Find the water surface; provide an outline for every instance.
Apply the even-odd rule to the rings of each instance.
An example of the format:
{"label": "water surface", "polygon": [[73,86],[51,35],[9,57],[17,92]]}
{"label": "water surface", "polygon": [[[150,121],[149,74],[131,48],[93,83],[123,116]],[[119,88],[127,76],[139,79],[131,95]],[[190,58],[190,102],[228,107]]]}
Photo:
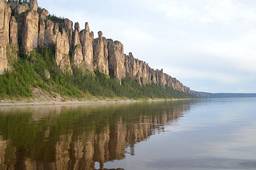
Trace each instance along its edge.
{"label": "water surface", "polygon": [[256,123],[255,98],[239,98],[235,99],[215,99],[207,100],[149,103],[114,106],[90,107],[56,107],[8,108],[0,107],[0,170],[58,170],[73,169],[82,170],[105,169],[146,170],[228,170],[239,170],[256,169]]}

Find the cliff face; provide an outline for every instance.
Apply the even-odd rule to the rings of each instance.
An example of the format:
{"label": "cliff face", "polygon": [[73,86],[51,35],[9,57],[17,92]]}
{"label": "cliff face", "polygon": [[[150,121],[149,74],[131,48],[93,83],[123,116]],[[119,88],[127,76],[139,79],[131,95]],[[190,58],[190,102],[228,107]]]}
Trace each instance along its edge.
{"label": "cliff face", "polygon": [[111,40],[108,40],[108,45],[109,63],[109,72],[111,76],[115,77],[120,80],[121,80],[126,77],[125,62],[124,58],[125,59],[124,53],[123,46],[120,42]]}
{"label": "cliff face", "polygon": [[100,30],[98,33],[98,38],[95,39],[93,43],[94,62],[94,69],[97,70],[102,73],[107,75],[109,74],[108,63],[108,54],[107,41],[105,37],[103,37],[103,34]]}
{"label": "cliff face", "polygon": [[7,69],[8,65],[7,52],[7,46],[9,43],[9,26],[11,14],[11,11],[9,7],[5,2],[1,0],[0,3],[0,73],[3,73],[4,70]]}
{"label": "cliff face", "polygon": [[157,85],[170,87],[178,91],[186,93],[190,93],[190,89],[174,78],[163,72],[163,70],[153,70],[146,62],[136,59],[130,52],[128,55],[124,54],[124,48],[121,42],[108,39],[106,39],[101,31],[98,32],[98,38],[94,39],[94,33],[90,31],[88,23],[85,23],[84,29],[80,30],[80,27],[78,23],[75,24],[73,29],[73,22],[68,19],[62,19],[49,16],[48,10],[39,8],[36,0],[31,0],[29,4],[24,3],[20,4],[17,2],[7,2],[4,0],[0,0],[0,74],[9,69],[10,62],[8,58],[8,46],[16,47],[20,54],[28,54],[32,51],[39,48],[51,48],[55,49],[55,59],[56,63],[62,71],[72,74],[74,69],[94,71],[98,71],[102,73],[118,79],[120,81],[125,78],[129,78],[135,80],[142,85],[154,84]]}
{"label": "cliff face", "polygon": [[85,64],[86,69],[90,71],[92,71],[94,70],[94,66],[93,64],[94,60],[93,49],[94,33],[92,32],[90,32],[89,24],[86,21],[85,25],[85,29],[80,32],[80,39],[82,47],[83,60]]}

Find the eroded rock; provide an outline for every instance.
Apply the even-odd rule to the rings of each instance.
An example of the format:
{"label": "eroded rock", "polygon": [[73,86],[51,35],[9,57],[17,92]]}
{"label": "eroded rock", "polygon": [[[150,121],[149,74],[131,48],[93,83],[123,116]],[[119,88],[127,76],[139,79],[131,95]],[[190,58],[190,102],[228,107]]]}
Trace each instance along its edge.
{"label": "eroded rock", "polygon": [[30,0],[30,9],[33,11],[37,11],[38,7],[38,3],[37,0]]}
{"label": "eroded rock", "polygon": [[83,57],[85,64],[86,69],[90,70],[88,71],[93,71],[93,46],[94,36],[93,32],[90,32],[89,24],[86,21],[85,25],[85,29],[80,32],[80,41],[81,41]]}
{"label": "eroded rock", "polygon": [[24,22],[23,34],[22,35],[23,52],[26,54],[28,54],[35,49],[37,49],[38,45],[38,39],[39,21],[39,14],[36,12],[38,11],[30,11],[26,14]]}
{"label": "eroded rock", "polygon": [[109,64],[109,72],[111,76],[116,78],[120,80],[124,79],[126,75],[125,63],[124,52],[123,46],[121,42],[118,41],[108,40],[108,46]]}
{"label": "eroded rock", "polygon": [[103,34],[100,30],[98,33],[98,38],[94,40],[93,48],[94,56],[94,69],[99,71],[100,72],[104,74],[109,75],[108,62],[108,54],[107,41],[105,37],[103,37]]}
{"label": "eroded rock", "polygon": [[44,48],[45,46],[45,38],[46,26],[46,22],[49,15],[49,12],[45,9],[43,9],[39,11],[39,28],[38,43],[39,48]]}
{"label": "eroded rock", "polygon": [[59,32],[57,35],[56,44],[55,53],[55,57],[56,63],[63,72],[71,74],[72,72],[69,56],[69,49],[70,49],[68,36],[66,32],[65,31],[62,33]]}
{"label": "eroded rock", "polygon": [[0,74],[3,74],[6,69],[7,71],[8,67],[8,62],[7,51],[7,47],[9,44],[9,25],[11,13],[11,9],[9,7],[6,3],[6,2],[1,0],[0,3]]}
{"label": "eroded rock", "polygon": [[44,40],[45,38],[44,43],[44,45],[47,47],[55,47],[56,43],[57,34],[59,33],[58,28],[58,24],[53,22],[54,21],[48,20],[46,21],[46,25]]}
{"label": "eroded rock", "polygon": [[84,60],[83,61],[83,56],[81,43],[80,40],[80,36],[79,31],[80,33],[80,28],[79,23],[75,23],[75,29],[73,33],[73,39],[72,46],[73,48],[72,53],[73,63],[76,68],[81,68],[81,66]]}
{"label": "eroded rock", "polygon": [[65,20],[64,18],[64,27],[66,31],[69,38],[69,40],[70,46],[71,46],[73,39],[73,35],[72,37],[73,31],[73,22],[70,20],[66,18]]}
{"label": "eroded rock", "polygon": [[28,4],[18,4],[15,6],[13,6],[15,12],[15,16],[16,14],[17,16],[22,14],[30,10],[30,8]]}
{"label": "eroded rock", "polygon": [[131,79],[132,77],[133,79],[133,61],[134,59],[132,53],[129,53],[129,55],[125,55],[125,60],[124,58],[125,62],[126,76],[126,77]]}
{"label": "eroded rock", "polygon": [[10,22],[10,44],[15,47],[18,48],[18,25],[16,20],[14,16],[12,16]]}

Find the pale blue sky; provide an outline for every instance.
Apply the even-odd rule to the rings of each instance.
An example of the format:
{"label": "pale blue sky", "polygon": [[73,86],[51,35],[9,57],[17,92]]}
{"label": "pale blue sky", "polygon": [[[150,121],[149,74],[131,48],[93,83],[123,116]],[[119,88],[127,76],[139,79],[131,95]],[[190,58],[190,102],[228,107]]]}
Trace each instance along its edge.
{"label": "pale blue sky", "polygon": [[256,4],[256,0],[125,0],[74,0],[70,1],[66,0],[39,0],[40,6],[48,9],[51,14],[71,19],[80,22],[81,29],[87,20],[95,33],[101,29],[106,37],[121,41],[125,47],[125,52],[133,52],[136,57],[145,61],[154,68],[162,68],[168,73],[182,81],[184,84],[195,90],[214,92],[256,92]]}

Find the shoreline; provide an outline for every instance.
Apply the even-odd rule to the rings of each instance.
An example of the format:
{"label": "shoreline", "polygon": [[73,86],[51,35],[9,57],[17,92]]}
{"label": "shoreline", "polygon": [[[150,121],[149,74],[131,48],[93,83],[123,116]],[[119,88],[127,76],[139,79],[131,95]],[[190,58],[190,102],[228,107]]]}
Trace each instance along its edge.
{"label": "shoreline", "polygon": [[73,105],[80,106],[101,105],[105,105],[122,104],[142,103],[145,102],[167,102],[189,100],[191,100],[191,98],[171,98],[167,99],[161,98],[155,98],[131,99],[114,99],[116,98],[112,99],[105,98],[103,99],[91,99],[77,100],[73,99],[60,101],[56,100],[52,100],[48,101],[41,100],[0,100],[0,107],[17,107],[22,106],[20,107],[29,106],[27,107],[36,106],[75,106]]}

